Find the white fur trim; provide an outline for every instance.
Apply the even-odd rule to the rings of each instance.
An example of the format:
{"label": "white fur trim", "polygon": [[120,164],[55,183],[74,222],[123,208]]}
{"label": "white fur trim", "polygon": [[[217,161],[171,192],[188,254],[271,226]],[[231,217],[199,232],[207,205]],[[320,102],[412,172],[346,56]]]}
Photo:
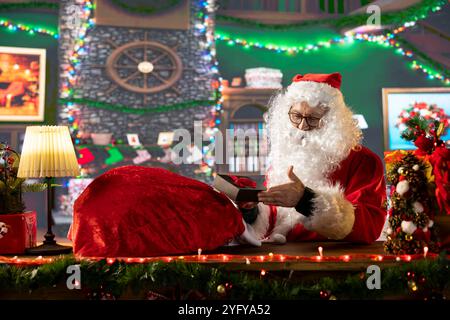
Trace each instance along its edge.
{"label": "white fur trim", "polygon": [[254,246],[261,246],[261,241],[257,238],[251,225],[247,224],[243,219],[243,223],[245,227],[245,229],[244,231],[238,238],[239,243],[250,244]]}
{"label": "white fur trim", "polygon": [[334,240],[340,240],[346,237],[352,230],[355,219],[354,207],[345,197],[343,191],[338,184],[333,186],[320,187],[313,190],[316,195],[313,199],[313,211],[311,216],[307,217],[302,221],[304,225],[308,230],[317,232],[321,235]]}
{"label": "white fur trim", "polygon": [[252,225],[255,234],[258,239],[263,239],[269,227],[270,208],[262,203],[258,203],[258,214],[256,219]]}
{"label": "white fur trim", "polygon": [[270,207],[262,203],[259,203],[258,206],[259,213],[256,220],[252,225],[255,236],[263,242],[276,243],[282,244],[286,243],[286,238],[289,232],[293,229],[296,224],[300,223],[302,215],[301,215],[292,208],[277,207],[277,213],[274,227],[270,235],[266,239],[265,237],[270,225]]}
{"label": "white fur trim", "polygon": [[312,81],[301,81],[299,82],[294,82],[287,87],[287,91],[286,93],[287,97],[291,98],[297,101],[306,101],[311,107],[315,107],[321,103],[328,105],[333,105],[339,103],[343,103],[343,97],[341,91],[325,83],[320,83]]}

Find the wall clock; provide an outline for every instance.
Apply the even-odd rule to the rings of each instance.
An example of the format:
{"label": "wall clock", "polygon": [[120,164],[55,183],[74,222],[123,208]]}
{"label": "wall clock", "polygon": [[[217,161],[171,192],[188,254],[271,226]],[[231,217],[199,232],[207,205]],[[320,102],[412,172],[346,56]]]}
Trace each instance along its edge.
{"label": "wall clock", "polygon": [[110,93],[119,87],[135,93],[145,94],[152,94],[167,90],[171,90],[178,94],[181,94],[175,85],[182,75],[183,65],[181,60],[176,51],[178,45],[170,47],[155,41],[148,40],[146,33],[143,40],[137,40],[119,46],[110,40],[106,41],[114,48],[107,60],[105,66],[107,74],[114,83],[106,93]]}

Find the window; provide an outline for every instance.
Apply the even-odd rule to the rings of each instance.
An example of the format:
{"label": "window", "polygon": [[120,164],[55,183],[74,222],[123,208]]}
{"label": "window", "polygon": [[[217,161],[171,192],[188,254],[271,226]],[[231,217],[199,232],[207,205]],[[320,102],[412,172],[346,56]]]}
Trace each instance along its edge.
{"label": "window", "polygon": [[265,134],[265,125],[263,117],[265,107],[257,105],[244,105],[235,111],[230,120],[229,127],[228,151],[230,152],[228,162],[229,172],[252,173],[264,174],[267,167],[267,142]]}

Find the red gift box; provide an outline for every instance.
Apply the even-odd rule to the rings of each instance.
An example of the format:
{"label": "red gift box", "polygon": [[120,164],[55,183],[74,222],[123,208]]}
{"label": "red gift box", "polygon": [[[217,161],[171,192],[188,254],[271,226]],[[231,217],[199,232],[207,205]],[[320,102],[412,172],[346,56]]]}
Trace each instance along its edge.
{"label": "red gift box", "polygon": [[0,254],[24,254],[26,249],[32,247],[36,246],[36,231],[37,227],[36,218],[36,212],[33,211],[29,212],[13,214],[0,215]]}

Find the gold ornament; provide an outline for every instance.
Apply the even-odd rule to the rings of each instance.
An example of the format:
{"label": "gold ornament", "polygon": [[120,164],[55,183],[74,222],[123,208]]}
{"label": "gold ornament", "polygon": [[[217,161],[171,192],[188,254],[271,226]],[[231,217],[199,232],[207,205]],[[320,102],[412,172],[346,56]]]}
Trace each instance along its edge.
{"label": "gold ornament", "polygon": [[411,280],[409,281],[408,282],[408,286],[410,289],[410,290],[414,292],[418,290],[418,288],[415,281]]}
{"label": "gold ornament", "polygon": [[217,292],[220,294],[225,294],[226,290],[225,286],[221,284],[222,285],[218,285],[217,288]]}
{"label": "gold ornament", "polygon": [[405,239],[406,241],[410,241],[414,239],[413,238],[412,235],[407,234],[406,236],[405,234]]}
{"label": "gold ornament", "polygon": [[436,134],[438,138],[443,134],[445,127],[443,122],[441,122],[438,127],[438,128],[436,132]]}
{"label": "gold ornament", "polygon": [[336,296],[332,295],[331,295],[329,299],[330,300],[337,300]]}

